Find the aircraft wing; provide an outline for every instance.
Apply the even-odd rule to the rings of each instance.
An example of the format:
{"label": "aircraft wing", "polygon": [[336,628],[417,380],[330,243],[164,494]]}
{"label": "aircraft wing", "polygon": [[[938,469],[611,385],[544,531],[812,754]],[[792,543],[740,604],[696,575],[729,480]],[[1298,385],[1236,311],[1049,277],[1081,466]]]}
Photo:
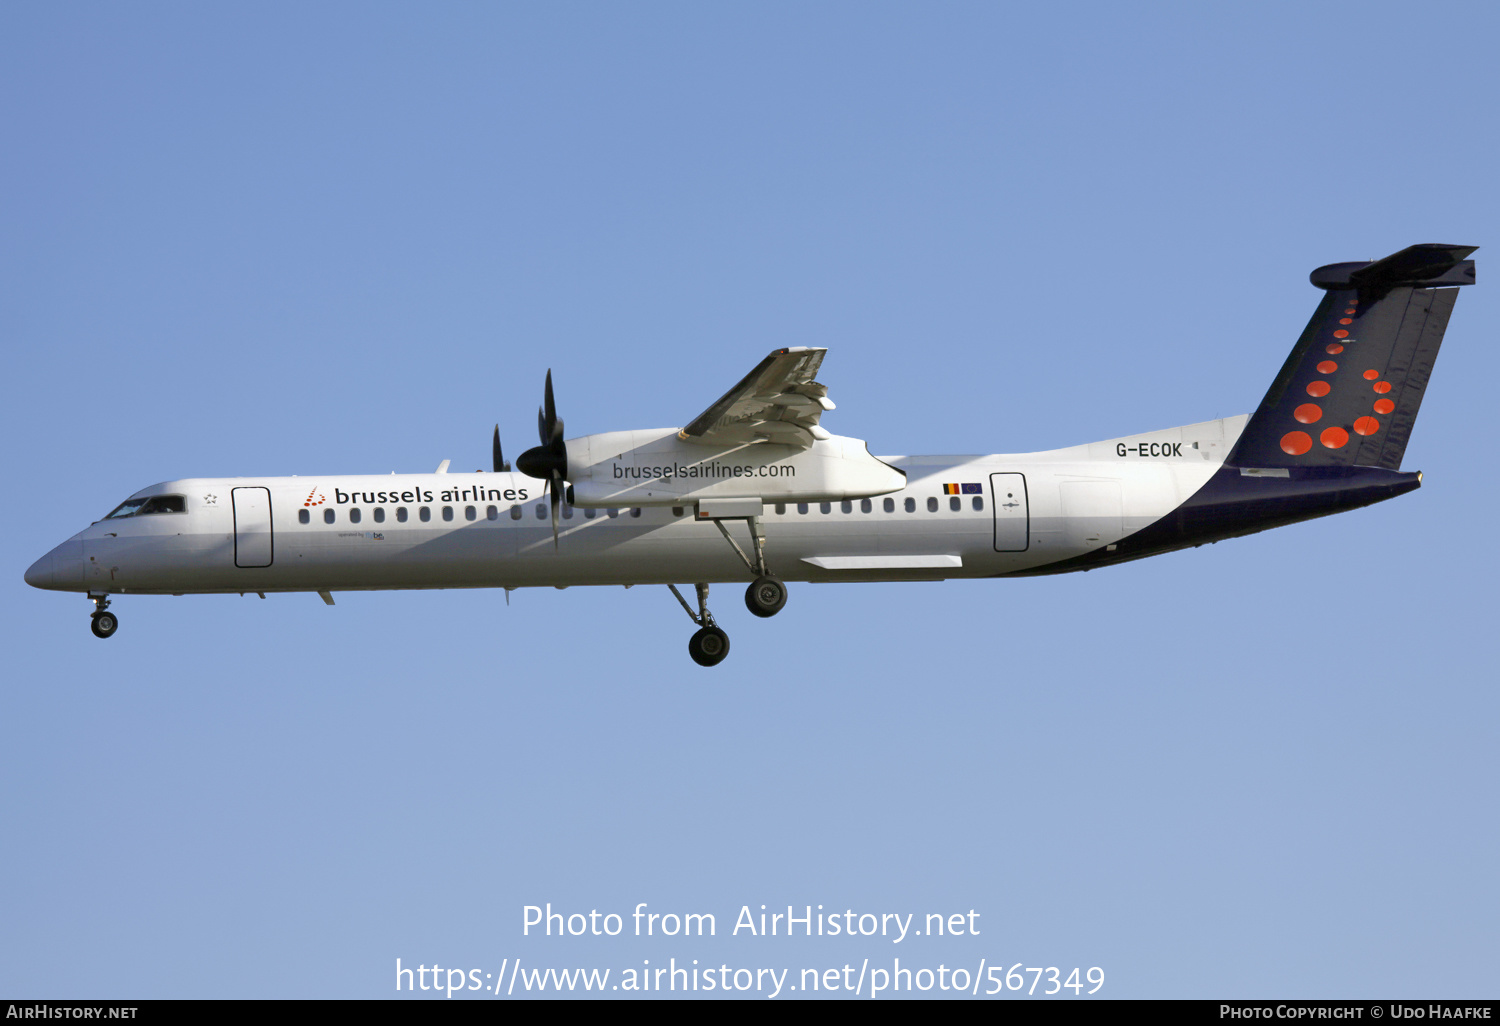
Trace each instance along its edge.
{"label": "aircraft wing", "polygon": [[718,447],[763,442],[790,445],[804,450],[812,446],[821,413],[836,407],[827,397],[827,387],[813,380],[827,351],[823,348],[796,347],[774,350],[726,394],[679,432],[680,439]]}

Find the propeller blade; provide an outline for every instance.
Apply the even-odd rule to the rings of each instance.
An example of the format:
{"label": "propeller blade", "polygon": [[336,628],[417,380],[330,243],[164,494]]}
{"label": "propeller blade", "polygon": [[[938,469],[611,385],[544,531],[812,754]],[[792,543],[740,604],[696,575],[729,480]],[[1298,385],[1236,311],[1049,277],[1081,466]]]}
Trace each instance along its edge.
{"label": "propeller blade", "polygon": [[550,367],[546,375],[544,391],[544,403],[546,432],[541,440],[543,445],[551,444],[556,438],[560,437],[560,424],[557,418]]}
{"label": "propeller blade", "polygon": [[558,548],[559,528],[558,524],[561,500],[559,484],[561,479],[555,474],[550,489],[551,522],[555,552]]}
{"label": "propeller blade", "polygon": [[[538,411],[538,430],[540,445],[524,451],[517,459],[517,467],[522,474],[547,481],[555,552],[559,547],[560,511],[567,475],[567,451],[562,420],[557,414],[550,368],[546,376],[544,390],[544,404]],[[498,455],[498,426],[495,449]]]}
{"label": "propeller blade", "polygon": [[495,427],[492,442],[493,471],[497,473],[512,471],[510,464],[504,460],[498,424]]}

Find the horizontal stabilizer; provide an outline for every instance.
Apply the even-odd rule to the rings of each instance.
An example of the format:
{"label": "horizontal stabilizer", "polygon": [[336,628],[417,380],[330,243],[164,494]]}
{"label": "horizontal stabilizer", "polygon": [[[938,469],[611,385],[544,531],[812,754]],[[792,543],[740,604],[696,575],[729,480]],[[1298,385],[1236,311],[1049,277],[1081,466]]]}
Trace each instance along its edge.
{"label": "horizontal stabilizer", "polygon": [[1398,471],[1459,290],[1448,286],[1474,283],[1474,263],[1466,258],[1476,247],[1418,245],[1373,262],[1328,265],[1313,272],[1312,281],[1327,292],[1227,461],[1239,467],[1362,466]]}
{"label": "horizontal stabilizer", "polygon": [[1476,280],[1474,263],[1466,258],[1479,247],[1433,244],[1418,244],[1376,261],[1332,264],[1317,268],[1309,277],[1313,285],[1326,290],[1353,288],[1374,291],[1399,285],[1418,287],[1442,287],[1474,284]]}

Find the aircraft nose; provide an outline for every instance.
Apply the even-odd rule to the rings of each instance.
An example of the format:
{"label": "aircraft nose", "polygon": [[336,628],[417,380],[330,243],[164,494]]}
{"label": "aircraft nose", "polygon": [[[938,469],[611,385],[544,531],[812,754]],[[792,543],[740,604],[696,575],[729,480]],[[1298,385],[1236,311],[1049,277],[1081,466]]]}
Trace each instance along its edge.
{"label": "aircraft nose", "polygon": [[83,573],[82,544],[75,538],[58,545],[33,563],[24,574],[25,582],[34,587],[51,590],[82,590]]}
{"label": "aircraft nose", "polygon": [[54,552],[50,551],[30,565],[24,576],[25,583],[34,587],[45,589],[51,587],[55,581],[53,568]]}

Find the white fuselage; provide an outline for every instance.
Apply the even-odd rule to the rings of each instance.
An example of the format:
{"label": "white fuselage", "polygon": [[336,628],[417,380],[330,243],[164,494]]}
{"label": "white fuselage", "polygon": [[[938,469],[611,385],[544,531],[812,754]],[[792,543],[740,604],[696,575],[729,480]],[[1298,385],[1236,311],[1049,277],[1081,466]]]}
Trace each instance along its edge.
{"label": "white fuselage", "polygon": [[[370,476],[182,479],[145,488],[136,496],[182,495],[184,511],[132,515],[99,521],[49,552],[27,574],[28,582],[50,589],[98,593],[191,593],[615,585],[745,581],[752,575],[714,523],[696,520],[694,507],[565,508],[555,547],[544,483],[513,472]],[[767,568],[781,578],[794,581],[889,581],[993,576],[1029,571],[1112,545],[1178,508],[1218,470],[1246,422],[1239,417],[1040,453],[963,457],[882,457],[906,476],[905,488],[876,497],[845,501],[766,504],[762,518]],[[745,522],[723,522],[747,553],[752,545]]]}

